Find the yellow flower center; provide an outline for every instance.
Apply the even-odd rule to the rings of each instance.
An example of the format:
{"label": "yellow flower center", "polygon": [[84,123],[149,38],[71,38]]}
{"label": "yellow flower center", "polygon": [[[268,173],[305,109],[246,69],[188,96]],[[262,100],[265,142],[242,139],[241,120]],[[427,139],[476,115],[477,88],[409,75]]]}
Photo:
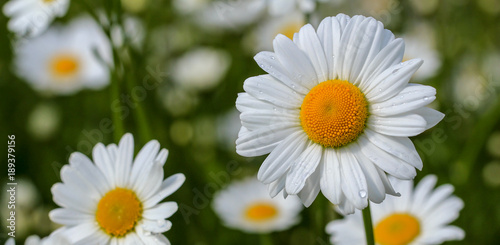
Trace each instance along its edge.
{"label": "yellow flower center", "polygon": [[418,220],[413,216],[409,214],[403,213],[396,213],[387,217],[377,224],[374,230],[374,234],[376,243],[383,245],[405,245],[409,243],[415,239],[419,235],[420,231],[420,225]]}
{"label": "yellow flower center", "polygon": [[251,205],[246,209],[245,216],[248,220],[258,222],[262,221],[266,221],[275,217],[278,213],[278,211],[274,205],[267,203],[256,203]]}
{"label": "yellow flower center", "polygon": [[353,141],[363,132],[368,114],[368,105],[363,93],[354,85],[346,81],[336,80],[328,80],[317,85],[309,91],[305,97],[301,106],[300,119],[303,129],[311,140],[326,147],[341,147]]}
{"label": "yellow flower center", "polygon": [[54,75],[59,76],[69,76],[75,74],[78,70],[80,65],[78,59],[75,57],[71,55],[56,55],[52,60],[50,66],[51,71]]}
{"label": "yellow flower center", "polygon": [[112,236],[123,236],[133,229],[138,221],[140,220],[142,212],[142,205],[133,191],[121,188],[117,188],[110,191],[104,195],[98,204],[96,214],[96,220],[101,228],[108,234]]}
{"label": "yellow flower center", "polygon": [[293,40],[293,37],[295,33],[299,32],[300,28],[304,25],[298,22],[293,22],[295,23],[291,23],[287,24],[280,29],[277,34],[282,34],[289,38]]}

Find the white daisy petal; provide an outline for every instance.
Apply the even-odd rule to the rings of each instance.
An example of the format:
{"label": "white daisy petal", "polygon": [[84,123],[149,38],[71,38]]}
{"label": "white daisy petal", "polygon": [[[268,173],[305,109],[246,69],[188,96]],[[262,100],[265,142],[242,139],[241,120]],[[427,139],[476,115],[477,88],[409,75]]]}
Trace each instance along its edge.
{"label": "white daisy petal", "polygon": [[133,138],[131,134],[127,133],[121,139],[118,147],[117,158],[115,163],[116,183],[119,186],[125,186],[128,181],[130,174],[134,151],[134,143]]}
{"label": "white daisy petal", "polygon": [[94,209],[93,202],[89,201],[88,199],[81,195],[83,193],[77,193],[70,189],[67,186],[60,183],[57,183],[52,186],[51,190],[53,197],[53,201],[60,206],[78,211],[85,213],[90,214],[92,213]]}
{"label": "white daisy petal", "polygon": [[272,182],[276,180],[288,170],[295,160],[297,158],[300,156],[301,152],[306,146],[306,136],[302,132],[294,132],[284,139],[269,155],[262,164],[259,170],[258,175],[258,179],[267,184]]}
{"label": "white daisy petal", "polygon": [[307,94],[308,91],[309,90],[302,85],[301,80],[297,80],[297,78],[293,78],[285,67],[280,62],[276,57],[275,53],[263,51],[255,55],[254,59],[261,68],[272,76],[297,92],[303,94]]}
{"label": "white daisy petal", "polygon": [[98,227],[94,224],[90,222],[86,222],[75,226],[73,226],[65,230],[63,235],[69,240],[71,244],[77,243],[78,241],[86,238],[93,235],[94,234],[98,231]]}
{"label": "white daisy petal", "polygon": [[134,185],[136,184],[137,180],[141,175],[142,171],[152,168],[150,167],[153,163],[154,159],[158,153],[160,146],[159,142],[155,140],[151,140],[141,149],[134,160],[131,172],[130,182]]}
{"label": "white daisy petal", "polygon": [[250,130],[258,130],[259,128],[266,127],[273,124],[278,124],[284,122],[295,122],[296,126],[300,124],[300,119],[295,116],[293,113],[279,112],[273,110],[267,111],[269,110],[256,110],[254,111],[250,111],[242,112],[240,116],[241,122],[244,127]]}
{"label": "white daisy petal", "polygon": [[377,133],[367,128],[364,132],[368,140],[376,146],[392,155],[397,157],[403,160],[421,171],[423,165],[422,161],[417,152],[412,142],[408,138],[404,137],[392,137]]}
{"label": "white daisy petal", "polygon": [[323,169],[317,168],[315,172],[307,179],[305,185],[302,189],[297,195],[298,196],[299,196],[301,201],[305,207],[309,207],[315,199],[319,193],[321,188],[320,189],[320,185],[318,181],[315,181],[321,176],[321,172],[322,170]]}
{"label": "white daisy petal", "polygon": [[433,127],[439,123],[444,117],[445,115],[442,113],[436,110],[430,108],[424,107],[412,111],[415,113],[421,116],[425,119],[427,123],[425,128],[426,130]]}
{"label": "white daisy petal", "polygon": [[292,133],[295,132],[298,125],[297,122],[285,122],[271,125],[267,127],[252,131],[246,134],[240,135],[236,141],[236,150],[238,154],[245,156],[255,156],[269,153],[278,145],[288,136]]}
{"label": "white daisy petal", "polygon": [[340,155],[340,167],[342,180],[342,184],[341,184],[343,192],[347,199],[358,209],[364,209],[367,205],[368,189],[366,179],[360,166],[358,162],[351,152],[345,150],[341,150]]}
{"label": "white daisy petal", "polygon": [[390,116],[394,115],[408,112],[422,107],[427,105],[432,102],[435,98],[436,91],[433,87],[429,86],[422,85],[416,84],[410,84],[399,93],[399,94],[392,98],[383,102],[379,103],[370,104],[369,109],[371,113],[379,116]]}
{"label": "white daisy petal", "polygon": [[367,90],[365,93],[366,98],[373,103],[374,102],[381,102],[388,98],[392,98],[403,90],[407,85],[411,77],[418,68],[422,65],[423,61],[420,59],[411,59],[413,60],[406,61],[397,65],[394,65],[384,71],[379,75],[372,80],[373,87],[371,90]]}
{"label": "white daisy petal", "polygon": [[363,173],[366,179],[367,187],[367,193],[368,197],[372,202],[377,203],[382,202],[385,198],[386,191],[383,183],[376,168],[376,166],[371,163],[370,160],[365,157],[361,151],[359,144],[353,144],[352,150],[353,154],[356,158]]}
{"label": "white daisy petal", "polygon": [[244,83],[244,88],[246,92],[258,99],[262,101],[265,101],[280,107],[294,109],[300,107],[302,101],[299,95],[292,89],[270,76],[268,75],[260,75],[262,76],[251,77],[247,79]]}
{"label": "white daisy petal", "polygon": [[171,229],[172,225],[173,224],[169,221],[161,220],[143,220],[140,225],[144,230],[155,233],[163,233]]}
{"label": "white daisy petal", "polygon": [[92,222],[94,219],[94,215],[78,212],[74,210],[61,208],[57,208],[57,209],[52,210],[49,214],[51,220],[57,223],[65,225],[72,226],[78,225],[85,222]]}
{"label": "white daisy petal", "polygon": [[[329,79],[329,69],[327,61],[320,41],[312,25],[308,24],[302,27],[298,33],[298,38],[293,40],[296,45],[307,55],[309,59],[312,63],[316,73],[318,81],[325,81]],[[300,104],[303,101],[299,100]]]}
{"label": "white daisy petal", "polygon": [[185,180],[185,176],[182,174],[174,174],[168,178],[163,181],[161,186],[160,189],[157,194],[153,196],[149,199],[144,202],[143,206],[146,208],[152,207],[162,200],[170,195],[178,189],[179,189],[182,184],[183,184]]}
{"label": "white daisy petal", "polygon": [[389,136],[406,137],[416,136],[426,130],[427,123],[424,117],[417,114],[407,113],[386,117],[382,117],[374,115],[370,116],[367,122],[367,127],[379,133],[384,134]]}
{"label": "white daisy petal", "polygon": [[88,180],[92,180],[90,184],[93,184],[96,189],[98,189],[101,195],[105,194],[111,187],[103,174],[92,162],[88,157],[78,152],[73,152],[70,156],[69,160],[70,166],[74,167],[79,173],[82,177]]}
{"label": "white daisy petal", "polygon": [[283,175],[283,176],[269,184],[268,188],[270,196],[273,198],[277,195],[285,188],[286,182],[286,175]]}
{"label": "white daisy petal", "polygon": [[384,31],[387,39],[391,40],[386,46],[381,49],[379,53],[373,58],[372,62],[366,65],[362,72],[361,79],[359,86],[363,91],[369,91],[373,89],[377,84],[371,82],[383,72],[393,66],[400,64],[404,54],[404,42],[401,38],[395,39],[392,33],[388,33]]}
{"label": "white daisy petal", "polygon": [[444,242],[445,241],[457,240],[461,240],[465,237],[465,233],[461,228],[454,226],[447,226],[438,230],[434,231],[434,234],[430,235],[428,236],[430,237],[422,238],[420,241],[425,244],[440,244]]}
{"label": "white daisy petal", "polygon": [[143,217],[152,220],[158,220],[165,219],[169,217],[175,213],[178,209],[178,206],[176,202],[166,202],[157,205],[151,208],[144,210],[143,215]]}
{"label": "white daisy petal", "polygon": [[304,186],[306,181],[316,169],[321,159],[322,153],[322,148],[320,145],[310,142],[309,144],[299,157],[297,158],[291,166],[287,174],[286,181],[286,190],[288,194],[296,195]]}
{"label": "white daisy petal", "polygon": [[318,79],[313,65],[305,53],[301,50],[294,44],[292,40],[281,34],[278,34],[274,40],[273,43],[274,50],[277,58],[288,72],[293,80],[300,82],[301,85],[309,89],[313,87],[317,84]]}
{"label": "white daisy petal", "polygon": [[341,183],[340,162],[337,153],[334,149],[323,149],[323,156],[321,164],[323,168],[322,175],[320,179],[320,184],[321,190],[324,196],[331,202],[338,205],[341,201],[342,194]]}
{"label": "white daisy petal", "polygon": [[105,147],[102,143],[98,143],[93,149],[92,154],[93,152],[93,159],[96,165],[103,174],[112,187],[114,187],[115,183],[114,184],[115,177],[114,170],[115,172],[114,165],[116,165],[112,162],[110,157]]}
{"label": "white daisy petal", "polygon": [[361,148],[361,152],[371,161],[380,168],[386,172],[398,178],[405,179],[413,179],[416,175],[416,171],[414,167],[386,152],[379,148],[368,140],[366,136],[363,135],[359,137],[357,142]]}

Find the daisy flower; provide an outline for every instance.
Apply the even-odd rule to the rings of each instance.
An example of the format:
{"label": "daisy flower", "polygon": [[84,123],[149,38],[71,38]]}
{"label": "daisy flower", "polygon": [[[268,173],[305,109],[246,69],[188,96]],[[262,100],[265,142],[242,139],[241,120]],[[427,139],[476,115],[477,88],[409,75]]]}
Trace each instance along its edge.
{"label": "daisy flower", "polygon": [[170,244],[168,240],[162,233],[170,230],[172,225],[170,221],[164,220],[177,212],[178,206],[175,202],[159,202],[179,188],[185,180],[184,174],[176,174],[163,181],[163,167],[169,152],[165,149],[160,150],[160,144],[155,140],[148,142],[139,152],[135,160],[133,159],[134,149],[134,142],[131,134],[125,134],[120,141],[118,146],[114,144],[105,146],[99,142],[93,149],[93,162],[83,154],[76,152],[71,155],[69,160],[70,164],[64,166],[61,170],[62,183],[56,183],[51,189],[54,202],[62,207],[51,211],[49,215],[54,222],[64,225],[61,234],[74,244]]}
{"label": "daisy flower", "polygon": [[266,186],[253,177],[242,180],[231,184],[223,190],[215,194],[213,204],[213,208],[217,214],[223,221],[227,227],[238,229],[250,233],[267,233],[284,230],[298,223],[300,220],[299,214],[303,207],[298,199],[293,197],[285,199],[281,196],[271,198],[268,193]]}
{"label": "daisy flower", "polygon": [[82,17],[72,21],[71,23],[64,27],[60,26],[55,26],[49,29],[43,34],[35,38],[28,40],[23,40],[16,46],[15,70],[19,76],[23,78],[32,85],[35,89],[46,92],[65,95],[72,94],[83,88],[99,89],[105,86],[109,83],[109,75],[108,66],[112,61],[110,44],[99,26],[89,17]]}
{"label": "daisy flower", "polygon": [[32,37],[40,34],[46,30],[55,17],[61,17],[65,15],[69,6],[69,0],[9,0],[3,7],[3,13],[12,19],[8,23],[8,29],[20,36],[28,35]]}
{"label": "daisy flower", "polygon": [[[446,184],[433,189],[437,181],[437,177],[433,175],[428,175],[422,179],[417,186],[413,189],[413,181],[405,181],[391,178],[391,182],[401,189],[401,197],[389,197],[383,203],[379,204],[370,205],[373,222],[376,244],[383,245],[421,245],[440,244],[446,241],[457,240],[462,240],[465,235],[464,231],[458,227],[447,225],[459,217],[459,212],[463,207],[463,201],[458,197],[451,195],[454,189],[452,185]],[[366,244],[362,215],[358,210],[352,215],[348,215],[342,220],[335,220],[329,223],[326,228],[327,233],[332,235],[331,242],[338,245],[359,244]]]}
{"label": "daisy flower", "polygon": [[413,144],[408,137],[417,135],[437,124],[443,117],[443,113],[424,107],[435,99],[435,88],[407,82],[423,61],[417,58],[401,63],[404,52],[404,43],[402,39],[395,39],[393,34],[384,28],[381,22],[362,16],[349,17],[340,13],[335,17],[324,18],[316,32],[309,23],[294,35],[293,41],[283,35],[278,35],[273,42],[274,52],[261,52],[254,57],[260,67],[270,74],[251,77],[244,82],[245,93],[240,93],[235,104],[241,113],[242,127],[239,133],[236,150],[242,156],[252,157],[270,153],[259,169],[258,179],[271,186],[271,193],[275,194],[284,189],[284,195],[298,195],[306,207],[313,202],[320,190],[331,202],[340,206],[344,213],[353,213],[355,208],[364,209],[370,200],[376,203],[382,202],[386,194],[397,195],[387,178],[386,173],[401,179],[413,179],[416,174],[415,168],[422,169],[422,162]]}

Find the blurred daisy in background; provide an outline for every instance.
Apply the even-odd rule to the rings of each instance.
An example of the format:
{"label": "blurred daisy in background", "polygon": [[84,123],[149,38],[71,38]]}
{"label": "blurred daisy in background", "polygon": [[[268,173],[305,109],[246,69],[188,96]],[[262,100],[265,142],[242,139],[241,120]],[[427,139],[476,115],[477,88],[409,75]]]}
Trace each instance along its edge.
{"label": "blurred daisy in background", "polygon": [[74,20],[66,26],[55,26],[50,28],[43,34],[35,38],[28,40],[21,40],[16,47],[15,66],[15,70],[18,76],[23,78],[37,90],[44,93],[66,95],[72,94],[84,88],[99,89],[105,86],[109,83],[109,75],[108,68],[111,64],[111,49],[110,44],[101,29],[91,17],[81,17]]}
{"label": "blurred daisy in background", "polygon": [[293,39],[293,35],[299,31],[302,26],[306,24],[304,14],[300,12],[292,12],[284,16],[271,18],[266,19],[262,24],[258,26],[256,30],[253,34],[253,38],[255,41],[253,46],[255,52],[266,51],[271,51],[273,47],[273,40],[278,34],[282,34],[291,39]]}
{"label": "blurred daisy in background", "polygon": [[[265,13],[266,5],[266,0],[242,0],[228,1],[219,0],[208,3],[202,7],[201,6],[197,7],[198,11],[193,15],[196,23],[205,28],[215,30],[219,29],[224,30],[228,30],[239,31],[244,29],[239,27],[246,26],[256,21]],[[180,4],[176,4],[173,6],[177,6]]]}
{"label": "blurred daisy in background", "polygon": [[[268,8],[269,14],[275,16],[279,16],[286,15],[297,10],[298,10],[303,13],[310,13],[314,11],[316,7],[316,0],[269,0],[268,3]],[[320,0],[324,2],[328,0]]]}
{"label": "blurred daisy in background", "polygon": [[496,97],[495,89],[490,82],[491,77],[489,77],[481,71],[481,68],[478,64],[478,59],[473,55],[466,55],[454,68],[453,80],[454,84],[452,91],[455,102],[463,106],[470,111],[475,111],[479,109],[485,110],[484,105]]}
{"label": "blurred daisy in background", "polygon": [[273,42],[274,52],[261,52],[254,57],[261,68],[269,74],[248,78],[244,83],[245,93],[240,93],[235,104],[241,113],[242,126],[236,144],[237,154],[248,157],[258,156],[270,153],[260,167],[257,178],[272,187],[270,192],[275,194],[282,190],[287,194],[299,196],[305,206],[309,206],[315,199],[320,190],[332,203],[337,204],[344,213],[353,213],[355,208],[362,209],[368,205],[368,200],[378,203],[383,201],[386,194],[397,195],[387,178],[386,173],[402,179],[413,179],[416,175],[416,169],[422,169],[422,161],[409,137],[417,135],[437,124],[445,115],[426,106],[435,99],[436,90],[429,86],[408,83],[411,77],[423,62],[418,58],[401,63],[404,52],[404,43],[402,39],[398,39],[377,20],[361,16],[350,17],[340,14],[335,17],[324,18],[316,32],[311,25],[306,25],[294,37],[293,41],[283,35],[278,35]]}
{"label": "blurred daisy in background", "polygon": [[[24,245],[66,245],[71,244],[64,237],[60,236],[61,232],[64,229],[60,229],[55,231],[49,236],[42,238],[36,235],[32,235],[26,238]],[[5,245],[15,245],[16,243],[14,239],[15,238],[10,238],[6,241]]]}
{"label": "blurred daisy in background", "polygon": [[218,49],[205,47],[199,47],[191,50],[180,57],[173,63],[170,71],[173,81],[182,88],[188,90],[201,91],[213,88],[221,81],[229,69],[231,62],[231,57],[226,51]]}
{"label": "blurred daisy in background", "polygon": [[243,180],[233,182],[229,186],[215,194],[212,206],[215,212],[227,227],[244,231],[250,233],[267,233],[285,230],[296,224],[300,221],[299,213],[303,208],[297,197],[291,197],[284,199],[281,195],[277,197],[271,198],[268,193],[266,186],[258,181],[255,177],[249,177]]}
{"label": "blurred daisy in background", "polygon": [[170,244],[168,240],[162,233],[170,230],[172,223],[166,220],[178,210],[177,202],[160,202],[179,188],[185,180],[184,174],[175,174],[163,180],[164,173],[163,168],[169,152],[165,149],[160,150],[160,144],[155,140],[148,142],[139,152],[134,161],[134,142],[131,134],[125,134],[120,141],[119,145],[111,144],[107,146],[99,143],[93,149],[93,162],[83,154],[76,152],[71,155],[69,160],[70,164],[64,166],[61,170],[61,178],[64,183],[56,183],[52,188],[53,199],[55,203],[62,207],[51,211],[49,215],[54,222],[64,225],[61,234],[73,244]]}
{"label": "blurred daisy in background", "polygon": [[241,127],[241,123],[239,115],[240,115],[239,111],[235,108],[234,108],[221,115],[217,119],[216,126],[217,138],[219,145],[233,153],[236,146],[235,142],[238,136],[238,133]]}
{"label": "blurred daisy in background", "polygon": [[[383,245],[423,245],[440,244],[446,241],[461,240],[465,237],[464,231],[460,228],[449,224],[458,218],[459,212],[464,206],[463,200],[451,194],[454,189],[452,185],[444,184],[433,190],[438,178],[434,175],[428,175],[421,180],[417,186],[413,189],[413,181],[406,181],[390,178],[393,185],[398,187],[402,197],[389,196],[383,203],[370,205],[373,223],[376,244]],[[347,215],[341,220],[335,220],[329,223],[326,228],[327,233],[331,234],[331,243],[341,245],[360,244],[366,244],[362,214],[357,210],[353,215]]]}
{"label": "blurred daisy in background", "polygon": [[8,24],[8,29],[20,36],[29,36],[31,37],[36,36],[44,32],[51,23],[55,17],[61,17],[65,15],[68,9],[70,1],[68,0],[9,0],[3,7],[3,12],[6,16],[11,18]]}
{"label": "blurred daisy in background", "polygon": [[439,53],[435,46],[435,37],[433,28],[427,23],[420,22],[409,28],[410,31],[402,36],[405,41],[405,52],[403,60],[408,60],[419,57],[425,61],[419,69],[414,73],[413,79],[420,81],[426,80],[435,76],[441,67],[442,61]]}

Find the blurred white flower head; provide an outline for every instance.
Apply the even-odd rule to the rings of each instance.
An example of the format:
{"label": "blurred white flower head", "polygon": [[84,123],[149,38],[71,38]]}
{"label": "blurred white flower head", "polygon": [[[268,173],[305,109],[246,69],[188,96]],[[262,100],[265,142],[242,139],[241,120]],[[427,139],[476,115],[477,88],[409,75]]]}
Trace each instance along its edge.
{"label": "blurred white flower head", "polygon": [[195,19],[196,23],[203,27],[213,29],[224,29],[237,31],[242,29],[240,27],[251,24],[264,14],[266,5],[266,0],[242,0],[228,1],[218,0],[211,3],[197,12]]}
{"label": "blurred white flower head", "polygon": [[212,205],[215,212],[223,222],[225,226],[251,233],[269,233],[275,231],[285,230],[298,223],[301,220],[299,214],[303,207],[297,197],[291,196],[286,199],[281,195],[274,198],[269,196],[266,186],[258,181],[255,177],[250,177],[243,180],[234,182],[224,189],[215,194]]}
{"label": "blurred white flower head", "polygon": [[[24,244],[27,245],[66,245],[70,244],[69,241],[59,234],[65,229],[58,229],[50,234],[49,236],[42,238],[36,235],[31,235],[27,237]],[[16,243],[14,239],[15,238],[10,238],[6,241],[5,245],[15,245]]]}
{"label": "blurred white flower head", "polygon": [[271,51],[273,48],[273,40],[278,34],[282,34],[291,39],[293,39],[293,35],[298,32],[302,26],[306,24],[304,14],[300,12],[293,12],[283,16],[266,19],[266,21],[259,25],[255,32],[254,37],[255,41],[254,52],[267,51]]}
{"label": "blurred white flower head", "polygon": [[188,90],[204,90],[213,88],[220,82],[225,75],[231,63],[230,55],[225,51],[212,48],[201,47],[192,50],[185,54],[175,61],[171,68],[171,74],[175,83]]}
{"label": "blurred white flower head", "polygon": [[436,75],[440,68],[442,63],[440,55],[435,45],[435,34],[433,28],[427,23],[422,22],[410,28],[411,31],[403,35],[403,39],[405,40],[405,49],[404,60],[409,60],[418,57],[424,60],[424,62],[420,68],[420,69],[415,72],[413,79],[418,81],[422,81],[431,78]]}
{"label": "blurred white flower head", "polygon": [[111,29],[111,38],[114,46],[119,47],[123,46],[126,41],[129,42],[132,47],[140,50],[145,36],[145,30],[142,21],[138,18],[130,16],[126,16],[123,20],[123,29],[118,26],[113,26]]}
{"label": "blurred white flower head", "polygon": [[[269,14],[275,16],[280,16],[288,14],[298,10],[303,13],[310,13],[314,11],[316,7],[316,0],[270,0],[268,1],[269,7]],[[326,0],[322,0],[323,2]]]}
{"label": "blurred white flower head", "polygon": [[493,95],[495,94],[494,89],[489,82],[488,77],[483,74],[477,64],[477,59],[469,56],[467,56],[461,61],[457,67],[455,67],[456,71],[453,79],[454,83],[453,90],[453,94],[454,100],[458,103],[463,104],[466,109],[473,111],[478,109],[488,101],[488,99],[492,99]]}
{"label": "blurred white flower head", "polygon": [[16,46],[15,69],[17,75],[25,79],[33,88],[42,92],[64,95],[72,94],[84,88],[99,89],[105,86],[109,83],[109,70],[108,66],[111,66],[111,49],[110,44],[101,29],[94,20],[89,17],[81,17],[74,20],[66,26],[55,26],[50,28],[43,34],[33,39],[27,40],[23,40]]}
{"label": "blurred white flower head", "polygon": [[8,29],[20,36],[28,36],[33,37],[38,35],[45,31],[55,17],[61,17],[65,15],[69,6],[70,0],[9,0],[3,7],[3,13],[7,16],[11,18],[8,24]]}
{"label": "blurred white flower head", "polygon": [[238,133],[241,127],[241,123],[238,110],[235,107],[224,114],[218,117],[216,125],[217,125],[217,138],[221,146],[230,151],[234,152],[236,146],[235,142],[238,136]]}
{"label": "blurred white flower head", "polygon": [[[463,200],[451,194],[454,189],[452,185],[446,184],[433,189],[437,181],[437,177],[433,175],[428,175],[421,180],[414,189],[412,180],[406,181],[390,178],[393,185],[398,187],[401,197],[388,196],[386,200],[379,204],[372,203],[371,208],[372,219],[376,244],[407,244],[418,245],[441,244],[446,241],[457,240],[462,240],[465,235],[464,231],[460,228],[449,224],[459,217],[459,212],[464,206]],[[362,245],[366,243],[362,214],[358,209],[353,215],[347,215],[341,220],[335,220],[329,223],[326,228],[327,233],[331,234],[331,243],[338,245]]]}

